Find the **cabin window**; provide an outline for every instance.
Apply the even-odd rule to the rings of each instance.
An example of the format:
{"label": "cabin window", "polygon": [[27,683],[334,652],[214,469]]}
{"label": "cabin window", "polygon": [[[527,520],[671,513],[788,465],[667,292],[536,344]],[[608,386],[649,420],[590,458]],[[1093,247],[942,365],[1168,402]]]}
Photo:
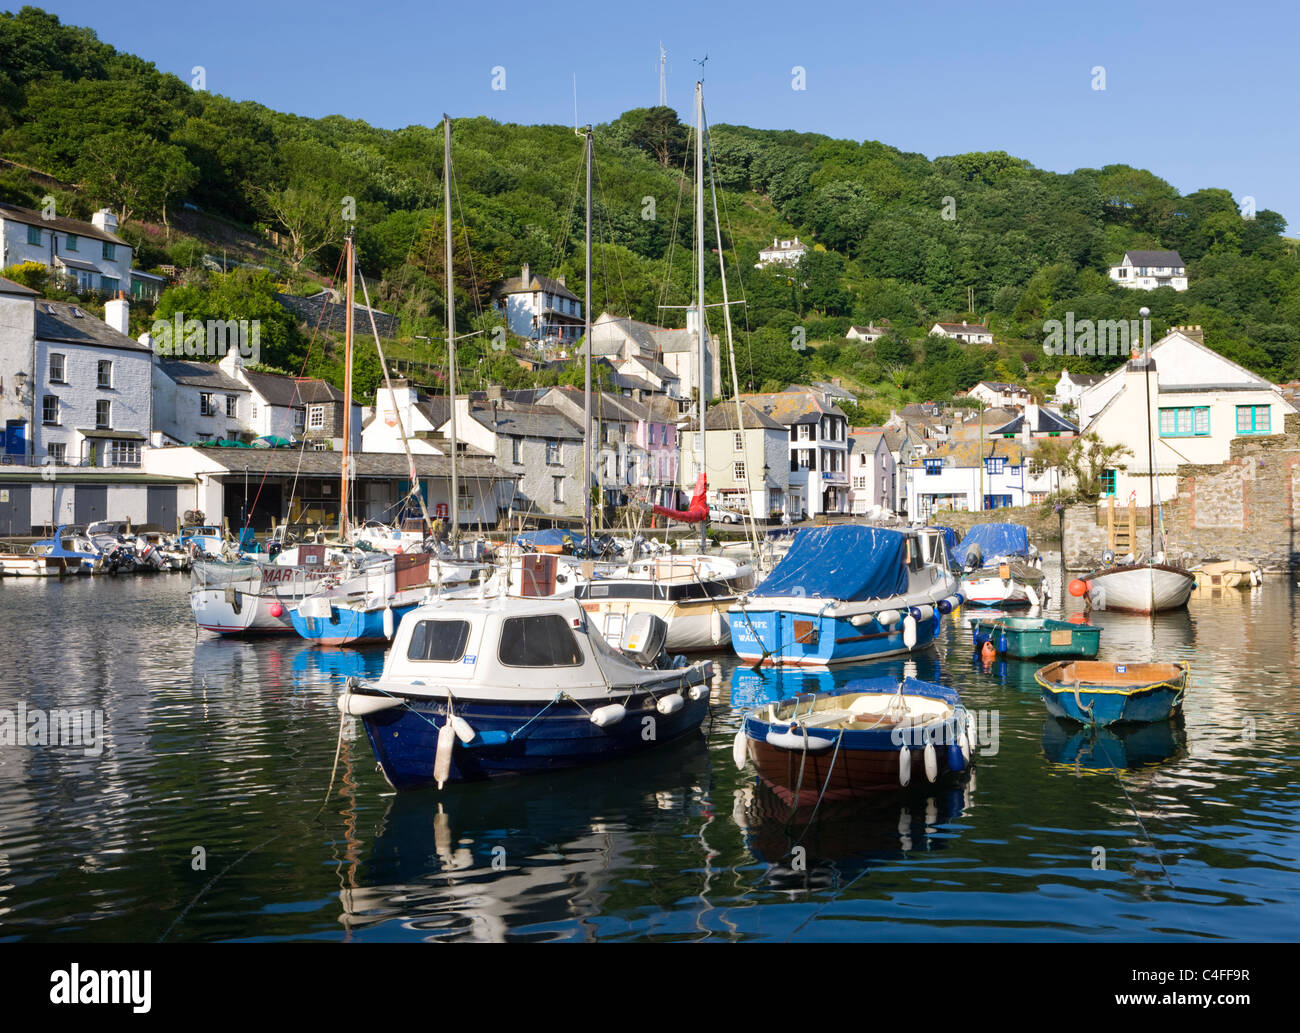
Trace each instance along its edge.
{"label": "cabin window", "polygon": [[470,622],[462,620],[421,620],[415,627],[408,646],[407,659],[416,661],[459,662],[464,655],[470,629]]}
{"label": "cabin window", "polygon": [[505,619],[501,631],[498,658],[502,665],[512,667],[561,667],[582,665],[583,658],[566,618],[558,613]]}
{"label": "cabin window", "polygon": [[1241,435],[1270,433],[1270,407],[1266,405],[1257,406],[1245,405],[1236,407],[1237,421],[1237,433]]}

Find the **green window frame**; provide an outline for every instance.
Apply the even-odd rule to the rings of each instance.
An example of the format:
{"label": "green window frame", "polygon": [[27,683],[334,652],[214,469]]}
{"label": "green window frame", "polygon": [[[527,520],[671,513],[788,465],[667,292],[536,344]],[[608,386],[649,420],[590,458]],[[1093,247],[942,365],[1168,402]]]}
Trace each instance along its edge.
{"label": "green window frame", "polygon": [[41,227],[29,225],[27,228],[27,242],[29,245],[40,246],[42,243],[42,232]]}
{"label": "green window frame", "polygon": [[115,244],[107,242],[104,242],[102,246],[102,259],[109,261],[115,261]]}
{"label": "green window frame", "polygon": [[1100,477],[1100,487],[1103,495],[1115,495],[1117,490],[1117,469],[1111,468],[1102,470]]}
{"label": "green window frame", "polygon": [[1236,409],[1236,419],[1237,435],[1271,434],[1271,407],[1267,405],[1238,405]]}
{"label": "green window frame", "polygon": [[1175,437],[1209,436],[1210,432],[1210,410],[1208,406],[1172,407],[1159,409],[1159,434],[1162,438]]}
{"label": "green window frame", "polygon": [[68,234],[66,240],[66,250],[76,252],[78,249],[77,245],[78,239],[74,234]]}

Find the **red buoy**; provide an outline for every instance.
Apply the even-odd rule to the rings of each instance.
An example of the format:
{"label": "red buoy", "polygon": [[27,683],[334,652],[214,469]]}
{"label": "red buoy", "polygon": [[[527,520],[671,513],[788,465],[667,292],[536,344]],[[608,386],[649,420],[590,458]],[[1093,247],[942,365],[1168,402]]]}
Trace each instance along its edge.
{"label": "red buoy", "polygon": [[270,611],[271,616],[278,619],[283,615],[284,611],[282,605],[278,602],[271,604]]}
{"label": "red buoy", "polygon": [[1089,586],[1088,582],[1080,579],[1074,579],[1069,583],[1068,588],[1070,595],[1077,597],[1082,597],[1088,592]]}

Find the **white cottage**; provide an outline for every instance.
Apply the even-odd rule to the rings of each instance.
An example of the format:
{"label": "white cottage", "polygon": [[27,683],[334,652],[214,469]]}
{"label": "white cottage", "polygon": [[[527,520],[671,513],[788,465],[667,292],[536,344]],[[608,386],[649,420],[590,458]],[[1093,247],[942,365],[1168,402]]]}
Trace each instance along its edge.
{"label": "white cottage", "polygon": [[1110,268],[1109,273],[1111,280],[1122,286],[1135,289],[1151,290],[1168,285],[1177,291],[1187,290],[1188,284],[1185,263],[1177,251],[1167,250],[1134,250],[1126,251],[1120,263]]}
{"label": "white cottage", "polygon": [[117,234],[117,218],[109,208],[97,211],[90,222],[54,216],[9,204],[0,204],[0,268],[34,261],[47,267],[63,287],[79,292],[100,291],[110,296],[132,289],[132,246]]}

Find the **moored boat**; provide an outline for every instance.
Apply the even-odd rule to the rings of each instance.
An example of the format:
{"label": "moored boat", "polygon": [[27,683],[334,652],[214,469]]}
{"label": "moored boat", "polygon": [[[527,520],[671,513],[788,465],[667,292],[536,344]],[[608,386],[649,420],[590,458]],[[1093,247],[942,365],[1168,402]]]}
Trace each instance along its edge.
{"label": "moored boat", "polygon": [[1182,662],[1134,663],[1109,663],[1092,660],[1057,661],[1040,669],[1035,675],[1049,713],[1085,724],[1103,726],[1120,723],[1162,721],[1182,705],[1188,674],[1188,665]]}
{"label": "moored boat", "polygon": [[832,692],[804,694],[762,706],[746,714],[736,738],[734,760],[741,767],[747,757],[753,760],[759,774],[784,802],[798,806],[822,800],[835,801],[870,793],[932,783],[970,768],[974,749],[974,730],[955,689],[910,678],[876,677],[855,680]]}
{"label": "moored boat", "polygon": [[1087,658],[1095,657],[1099,650],[1101,629],[1090,625],[1045,618],[996,617],[971,619],[972,636],[977,649],[990,642],[995,653],[1022,659],[1065,656]]}
{"label": "moored boat", "polygon": [[1244,560],[1204,561],[1190,571],[1197,576],[1197,588],[1210,590],[1233,589],[1244,590],[1261,585],[1263,581],[1262,569],[1256,564]]}
{"label": "moored boat", "polygon": [[1157,562],[1140,562],[1101,567],[1070,583],[1070,593],[1084,598],[1090,609],[1119,611],[1149,614],[1185,607],[1196,585],[1196,577],[1184,567],[1159,561],[1163,557],[1157,557]]}
{"label": "moored boat", "polygon": [[643,614],[629,627],[621,654],[610,648],[574,599],[500,597],[483,601],[440,597],[417,608],[402,620],[379,679],[350,682],[337,702],[343,713],[361,717],[385,779],[399,789],[580,766],[650,749],[698,729],[707,711],[712,664],[665,667],[663,622]]}
{"label": "moored boat", "polygon": [[923,550],[918,533],[857,525],[840,525],[802,530],[772,574],[728,610],[733,650],[744,660],[755,663],[825,665],[852,662],[925,648],[934,641],[942,616],[962,602],[940,538],[935,538],[930,549]]}
{"label": "moored boat", "polygon": [[1049,593],[1048,583],[1041,569],[1041,559],[1029,543],[1027,529],[1022,525],[1006,523],[987,523],[973,526],[956,549],[955,556],[962,566],[961,591],[967,601],[974,605],[1003,607],[1016,606],[1039,606],[1047,601]]}

